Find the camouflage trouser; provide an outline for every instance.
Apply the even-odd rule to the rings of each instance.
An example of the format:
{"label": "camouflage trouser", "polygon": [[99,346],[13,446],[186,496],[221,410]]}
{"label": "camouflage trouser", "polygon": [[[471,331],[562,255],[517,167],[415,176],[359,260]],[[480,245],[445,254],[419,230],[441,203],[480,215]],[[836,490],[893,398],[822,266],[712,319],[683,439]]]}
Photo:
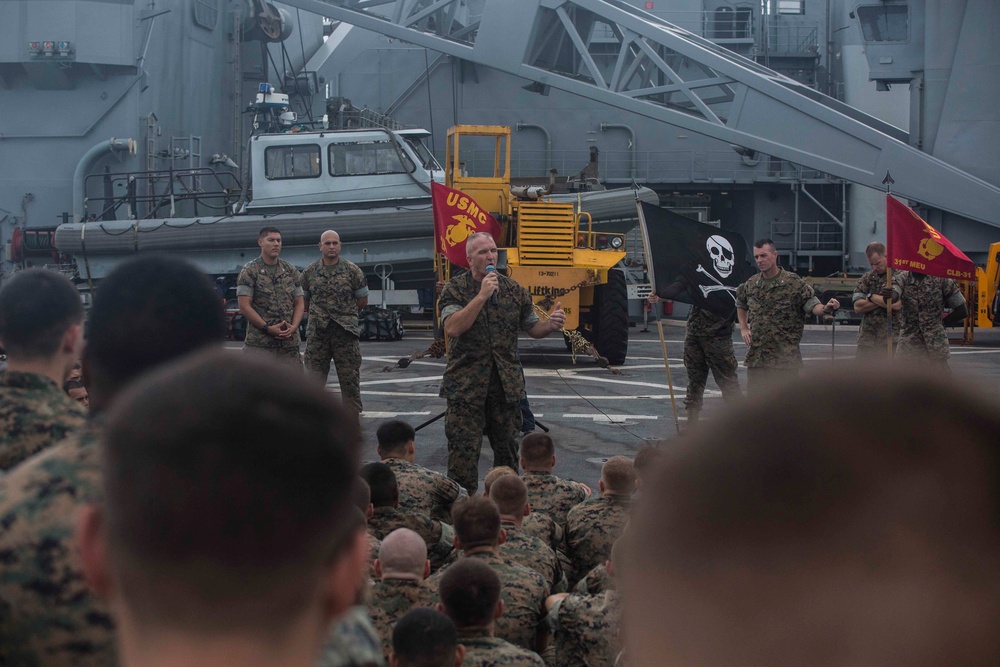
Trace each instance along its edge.
{"label": "camouflage trouser", "polygon": [[253,346],[244,345],[243,350],[243,354],[250,356],[267,357],[286,363],[301,370],[301,358],[298,346],[273,347]]}
{"label": "camouflage trouser", "polygon": [[731,337],[697,336],[689,335],[685,337],[684,354],[684,362],[687,372],[688,382],[684,403],[687,409],[701,408],[707,379],[710,370],[726,401],[738,398],[741,394],[737,376],[737,362]]}
{"label": "camouflage trouser", "polygon": [[360,387],[360,368],[362,359],[358,337],[335,324],[331,324],[325,331],[313,331],[307,340],[304,360],[306,370],[321,380],[325,386],[329,374],[332,360],[335,366],[344,404],[361,413],[362,405]]}
{"label": "camouflage trouser", "polygon": [[747,382],[747,394],[758,393],[766,390],[770,387],[775,387],[796,380],[800,377],[800,370],[799,366],[791,367],[779,367],[760,366],[756,367],[748,367]]}
{"label": "camouflage trouser", "polygon": [[509,466],[518,470],[518,445],[517,438],[522,422],[521,411],[517,402],[509,403],[503,391],[498,374],[494,372],[491,378],[485,406],[476,406],[456,398],[449,398],[445,421],[445,433],[448,444],[448,476],[458,482],[472,495],[478,490],[478,469],[483,433],[488,435],[493,452],[493,466]]}
{"label": "camouflage trouser", "polygon": [[942,327],[939,331],[933,331],[919,335],[909,335],[901,337],[897,348],[897,356],[912,363],[919,363],[928,362],[936,367],[947,369],[950,355],[950,348],[946,332]]}

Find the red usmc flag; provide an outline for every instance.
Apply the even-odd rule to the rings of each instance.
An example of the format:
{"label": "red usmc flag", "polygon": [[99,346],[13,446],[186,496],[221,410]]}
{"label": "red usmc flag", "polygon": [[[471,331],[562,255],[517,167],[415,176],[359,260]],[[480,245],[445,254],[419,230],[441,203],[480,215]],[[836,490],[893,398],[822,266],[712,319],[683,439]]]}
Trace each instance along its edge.
{"label": "red usmc flag", "polygon": [[462,192],[432,181],[431,187],[433,212],[435,229],[435,244],[438,252],[444,253],[451,263],[469,269],[466,253],[466,241],[471,234],[478,232],[489,232],[497,242],[501,234],[501,226],[491,214],[483,209],[470,197]]}
{"label": "red usmc flag", "polygon": [[910,271],[938,277],[971,280],[975,279],[975,266],[970,259],[939,232],[921,218],[911,209],[888,194],[886,199],[887,223],[887,254],[888,266],[893,269]]}

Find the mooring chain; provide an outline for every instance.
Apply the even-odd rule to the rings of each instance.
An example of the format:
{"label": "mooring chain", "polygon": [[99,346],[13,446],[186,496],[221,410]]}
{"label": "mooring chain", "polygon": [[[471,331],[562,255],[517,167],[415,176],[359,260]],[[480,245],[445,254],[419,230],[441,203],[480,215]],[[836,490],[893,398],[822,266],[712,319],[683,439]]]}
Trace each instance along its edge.
{"label": "mooring chain", "polygon": [[[580,288],[596,284],[596,280],[591,276],[585,279],[567,289],[559,298],[562,296]],[[555,302],[556,296],[549,294],[536,304],[536,307],[540,307],[547,311],[551,309]]]}
{"label": "mooring chain", "polygon": [[446,350],[445,345],[445,341],[442,337],[434,341],[429,348],[421,352],[415,351],[407,358],[402,358],[397,361],[396,365],[392,366],[385,366],[381,372],[389,372],[396,368],[407,368],[413,360],[424,358],[428,356],[436,359],[444,356]]}
{"label": "mooring chain", "polygon": [[[612,374],[619,375],[623,375],[621,370],[611,367],[610,363],[606,357],[601,356],[592,343],[586,340],[578,330],[563,330],[562,332],[569,343],[570,351],[573,364],[575,365],[577,360],[577,354],[592,356],[602,368],[608,369]],[[544,319],[549,319],[549,315],[547,311],[541,308],[541,303],[534,305],[534,309],[539,316]]]}

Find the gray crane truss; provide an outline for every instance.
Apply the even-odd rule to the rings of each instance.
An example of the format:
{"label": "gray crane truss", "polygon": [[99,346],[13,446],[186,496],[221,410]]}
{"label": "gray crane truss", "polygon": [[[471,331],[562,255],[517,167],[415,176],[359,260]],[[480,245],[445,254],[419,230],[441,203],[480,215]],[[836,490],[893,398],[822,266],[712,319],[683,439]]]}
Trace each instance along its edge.
{"label": "gray crane truss", "polygon": [[[893,193],[931,207],[999,227],[1000,188],[907,145],[908,134],[637,8],[615,0],[357,0],[281,0],[288,5],[529,80],[541,90],[548,86],[732,144],[739,153],[769,155],[821,171],[849,182],[881,190],[887,171],[894,180]],[[600,67],[590,50],[598,40],[603,53],[617,53],[610,67]],[[483,7],[478,17],[470,8]]]}

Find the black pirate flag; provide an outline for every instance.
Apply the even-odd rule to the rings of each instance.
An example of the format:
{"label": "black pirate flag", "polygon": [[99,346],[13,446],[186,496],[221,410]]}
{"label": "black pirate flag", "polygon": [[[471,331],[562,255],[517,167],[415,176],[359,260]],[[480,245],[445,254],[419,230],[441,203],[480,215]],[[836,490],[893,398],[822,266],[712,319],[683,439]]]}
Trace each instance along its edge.
{"label": "black pirate flag", "polygon": [[646,251],[648,271],[654,292],[661,297],[691,304],[725,318],[731,317],[735,311],[736,288],[754,273],[748,261],[747,244],[741,235],[695,221],[673,212],[644,202],[638,202],[640,219]]}

